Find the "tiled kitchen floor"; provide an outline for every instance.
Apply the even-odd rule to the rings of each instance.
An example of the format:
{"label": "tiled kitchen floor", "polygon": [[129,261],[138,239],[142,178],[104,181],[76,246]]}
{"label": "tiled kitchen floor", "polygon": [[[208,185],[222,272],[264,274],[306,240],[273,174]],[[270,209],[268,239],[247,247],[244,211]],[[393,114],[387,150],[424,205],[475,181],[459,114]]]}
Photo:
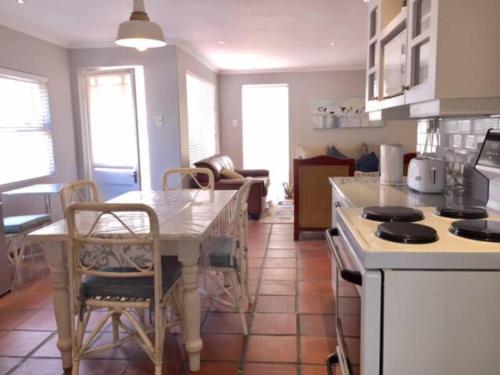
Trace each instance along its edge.
{"label": "tiled kitchen floor", "polygon": [[[249,336],[245,337],[242,333],[239,315],[207,301],[203,303],[203,323],[202,330],[204,345],[200,375],[326,375],[324,364],[327,354],[335,350],[336,341],[334,336],[333,299],[330,283],[330,267],[325,242],[319,239],[296,242],[292,240],[293,225],[251,223],[249,227],[250,287],[255,300],[248,312]],[[0,299],[0,374],[17,374],[57,375],[63,373],[56,344],[55,323],[52,310],[52,293],[49,278],[45,277],[35,283]],[[80,374],[132,375],[153,373],[152,364],[136,343],[128,343],[123,347],[97,355],[94,359],[82,360]],[[179,335],[168,335],[166,339],[164,374],[190,375]]]}

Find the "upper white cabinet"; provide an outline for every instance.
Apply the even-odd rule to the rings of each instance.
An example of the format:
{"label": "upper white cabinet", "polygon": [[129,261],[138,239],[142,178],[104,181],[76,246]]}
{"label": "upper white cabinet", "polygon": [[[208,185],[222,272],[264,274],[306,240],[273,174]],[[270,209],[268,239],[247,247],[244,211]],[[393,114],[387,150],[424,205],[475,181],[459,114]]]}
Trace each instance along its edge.
{"label": "upper white cabinet", "polygon": [[368,5],[369,39],[368,45],[366,109],[370,112],[408,105],[411,117],[500,113],[500,0],[409,0],[404,8],[402,0],[371,0]]}

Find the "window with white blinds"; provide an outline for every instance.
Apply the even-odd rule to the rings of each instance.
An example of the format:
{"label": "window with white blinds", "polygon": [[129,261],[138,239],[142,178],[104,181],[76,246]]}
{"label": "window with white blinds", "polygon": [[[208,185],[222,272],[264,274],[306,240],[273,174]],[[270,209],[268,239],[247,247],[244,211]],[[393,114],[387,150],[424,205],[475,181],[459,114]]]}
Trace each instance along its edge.
{"label": "window with white blinds", "polygon": [[209,82],[200,79],[188,73],[186,76],[187,92],[188,131],[189,145],[189,162],[191,166],[198,161],[216,154],[216,111],[215,86]]}
{"label": "window with white blinds", "polygon": [[55,174],[54,153],[53,149],[47,80],[46,79],[12,71],[0,70],[0,185],[12,183]]}

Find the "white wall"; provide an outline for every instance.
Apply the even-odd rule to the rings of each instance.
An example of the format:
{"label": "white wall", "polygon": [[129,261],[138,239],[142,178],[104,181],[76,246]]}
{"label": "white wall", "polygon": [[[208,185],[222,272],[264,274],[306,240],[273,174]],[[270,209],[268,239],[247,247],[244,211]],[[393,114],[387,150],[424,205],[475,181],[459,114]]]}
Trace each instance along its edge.
{"label": "white wall", "polygon": [[[365,88],[365,71],[337,71],[328,72],[276,73],[233,75],[219,75],[219,111],[221,134],[221,152],[232,157],[237,166],[242,166],[242,121],[241,88],[242,84],[260,84],[285,83],[289,85],[290,137],[290,164],[293,163],[294,150],[297,144],[312,145],[342,144],[349,145],[358,145],[364,142],[372,144],[391,143],[402,143],[407,152],[414,151],[416,147],[416,120],[387,122],[383,128],[343,129],[312,130],[312,117],[313,99],[320,99],[359,97],[364,96]],[[235,119],[238,124],[237,128],[232,125]]]}
{"label": "white wall", "polygon": [[[56,171],[56,176],[36,180],[37,183],[54,182],[65,182],[75,180],[77,173],[75,150],[75,137],[74,133],[69,76],[68,51],[56,45],[10,29],[0,25],[0,67],[10,69],[17,70],[48,77],[50,106],[52,121]],[[9,215],[27,213],[43,213],[43,199],[39,197],[29,197],[24,196],[19,198],[4,197],[4,214]],[[8,189],[27,185],[27,183],[18,183],[8,187]],[[0,191],[5,191],[7,188],[3,187]]]}
{"label": "white wall", "polygon": [[215,85],[217,90],[217,74],[208,68],[182,49],[178,48],[177,53],[178,90],[179,104],[180,126],[181,156],[181,163],[183,167],[189,167],[189,153],[188,130],[187,95],[186,82],[186,73],[188,72]]}
{"label": "white wall", "polygon": [[[83,168],[83,154],[81,148],[81,117],[78,89],[78,70],[84,68],[141,65],[144,69],[147,121],[147,125],[149,141],[151,181],[151,189],[156,190],[161,189],[161,175],[166,168],[180,167],[180,144],[179,107],[177,73],[177,49],[174,45],[167,47],[140,52],[133,49],[120,47],[70,50],[70,69],[73,100],[74,120],[77,131],[77,152],[80,178],[85,175]],[[155,118],[158,114],[163,116],[164,127],[155,127]]]}

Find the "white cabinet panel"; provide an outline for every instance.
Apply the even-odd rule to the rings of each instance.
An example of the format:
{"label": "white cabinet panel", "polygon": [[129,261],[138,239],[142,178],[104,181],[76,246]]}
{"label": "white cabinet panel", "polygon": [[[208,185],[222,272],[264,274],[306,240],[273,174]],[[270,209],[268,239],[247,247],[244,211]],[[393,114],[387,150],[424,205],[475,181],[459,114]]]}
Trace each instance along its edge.
{"label": "white cabinet panel", "polygon": [[386,271],[384,282],[384,314],[383,375],[447,375],[500,374],[500,272],[432,271]]}

